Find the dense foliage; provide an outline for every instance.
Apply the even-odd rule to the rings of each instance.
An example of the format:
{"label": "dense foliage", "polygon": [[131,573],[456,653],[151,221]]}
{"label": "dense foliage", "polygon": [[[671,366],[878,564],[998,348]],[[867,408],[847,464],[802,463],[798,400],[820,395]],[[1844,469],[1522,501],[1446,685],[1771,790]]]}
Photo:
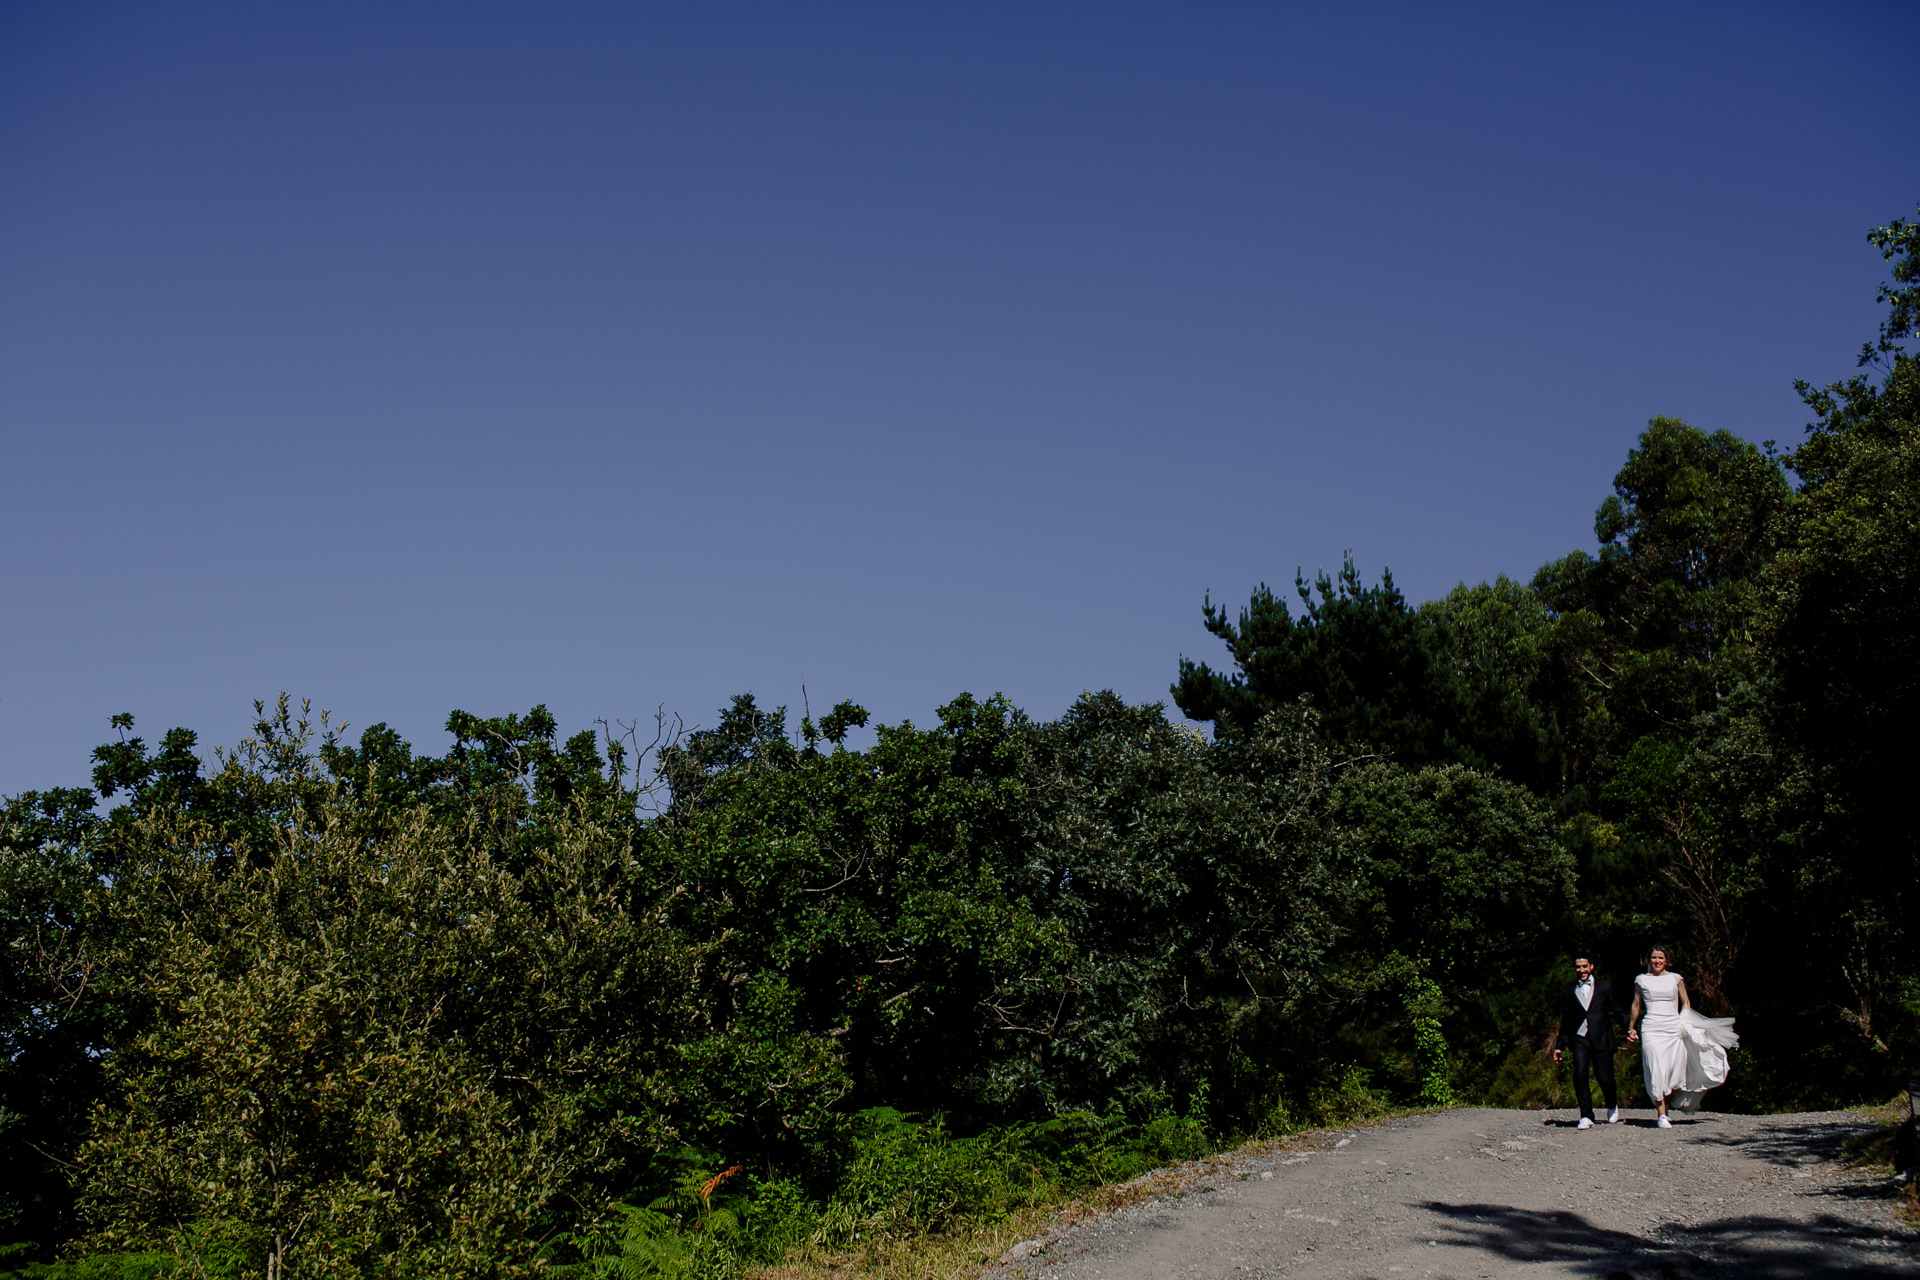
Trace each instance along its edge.
{"label": "dense foliage", "polygon": [[35,1275],[722,1275],[785,1250],[939,1231],[1204,1151],[1209,1141],[1403,1105],[1543,1101],[1561,1087],[1543,1055],[1552,992],[1576,949],[1624,978],[1654,935],[1673,939],[1699,1003],[1739,1014],[1746,1043],[1721,1106],[1796,1106],[1871,1098],[1920,1063],[1920,865],[1901,799],[1920,684],[1920,371],[1911,355],[1920,231],[1901,221],[1872,233],[1894,268],[1888,320],[1854,379],[1802,392],[1816,420],[1791,452],[1654,418],[1596,516],[1597,549],[1418,606],[1354,568],[1297,585],[1298,613],[1263,587],[1236,618],[1208,601],[1203,625],[1228,646],[1225,669],[1182,659],[1173,700],[1211,734],[1102,692],[1041,723],[999,698],[957,697],[931,725],[877,725],[871,747],[847,747],[866,711],[844,702],[816,722],[739,696],[709,728],[641,742],[608,726],[562,739],[551,715],[450,717],[447,754],[423,755],[381,724],[355,738],[281,699],[236,749],[206,758],[180,728],[149,746],[125,715],[95,754],[92,784],[0,801],[0,1223],[6,1264]]}

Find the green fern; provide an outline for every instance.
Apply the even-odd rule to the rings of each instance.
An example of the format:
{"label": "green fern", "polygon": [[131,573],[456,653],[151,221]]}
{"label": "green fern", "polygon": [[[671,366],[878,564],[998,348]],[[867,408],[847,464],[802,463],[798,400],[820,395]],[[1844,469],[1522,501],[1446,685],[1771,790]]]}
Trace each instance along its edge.
{"label": "green fern", "polygon": [[737,1166],[710,1177],[701,1170],[684,1174],[674,1189],[643,1206],[615,1205],[620,1227],[608,1242],[612,1247],[589,1257],[577,1273],[604,1280],[730,1280],[743,1274],[743,1262],[734,1246],[740,1234],[740,1217],[734,1209],[714,1202],[714,1193],[741,1169]]}

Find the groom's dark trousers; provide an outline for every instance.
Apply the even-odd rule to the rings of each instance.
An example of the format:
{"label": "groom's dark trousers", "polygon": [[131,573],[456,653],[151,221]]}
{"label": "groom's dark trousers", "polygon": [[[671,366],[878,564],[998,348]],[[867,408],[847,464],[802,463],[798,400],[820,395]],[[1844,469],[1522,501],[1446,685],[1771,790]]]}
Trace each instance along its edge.
{"label": "groom's dark trousers", "polygon": [[[1598,1078],[1604,1100],[1610,1109],[1616,1106],[1618,1097],[1613,1065],[1616,1022],[1625,1023],[1624,1013],[1616,1002],[1611,985],[1607,980],[1595,976],[1589,1004],[1583,1008],[1579,1000],[1577,983],[1563,990],[1560,1012],[1561,1020],[1556,1046],[1570,1050],[1572,1057],[1574,1089],[1581,1117],[1594,1118],[1589,1081],[1590,1073]],[[1575,1034],[1584,1021],[1587,1034]]]}

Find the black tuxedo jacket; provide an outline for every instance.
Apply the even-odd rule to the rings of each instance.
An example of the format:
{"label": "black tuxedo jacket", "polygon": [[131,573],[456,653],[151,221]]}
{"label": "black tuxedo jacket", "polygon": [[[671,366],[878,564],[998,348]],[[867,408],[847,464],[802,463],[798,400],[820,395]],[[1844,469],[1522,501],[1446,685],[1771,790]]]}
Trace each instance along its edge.
{"label": "black tuxedo jacket", "polygon": [[1556,1047],[1569,1050],[1574,1036],[1583,1019],[1588,1025],[1587,1039],[1596,1052],[1610,1053],[1615,1049],[1615,1024],[1625,1025],[1626,1012],[1617,1001],[1609,980],[1596,976],[1590,1006],[1583,1010],[1575,993],[1575,983],[1564,988],[1560,1001],[1560,1025]]}

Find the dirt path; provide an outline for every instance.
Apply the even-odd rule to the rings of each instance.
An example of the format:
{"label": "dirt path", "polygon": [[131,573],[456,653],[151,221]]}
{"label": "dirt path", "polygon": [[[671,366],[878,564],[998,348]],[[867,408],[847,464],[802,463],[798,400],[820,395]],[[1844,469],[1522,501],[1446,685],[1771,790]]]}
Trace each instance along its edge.
{"label": "dirt path", "polygon": [[1840,1143],[1863,1123],[1846,1112],[1755,1117],[1705,1114],[1662,1132],[1640,1111],[1623,1124],[1576,1132],[1571,1113],[1461,1110],[1313,1136],[1289,1147],[1194,1169],[1186,1187],[1018,1245],[989,1276],[999,1280],[1174,1280],[1181,1277],[1376,1277],[1380,1280],[1498,1277],[1636,1277],[1920,1277],[1920,1235],[1896,1221],[1882,1179],[1836,1164]]}

